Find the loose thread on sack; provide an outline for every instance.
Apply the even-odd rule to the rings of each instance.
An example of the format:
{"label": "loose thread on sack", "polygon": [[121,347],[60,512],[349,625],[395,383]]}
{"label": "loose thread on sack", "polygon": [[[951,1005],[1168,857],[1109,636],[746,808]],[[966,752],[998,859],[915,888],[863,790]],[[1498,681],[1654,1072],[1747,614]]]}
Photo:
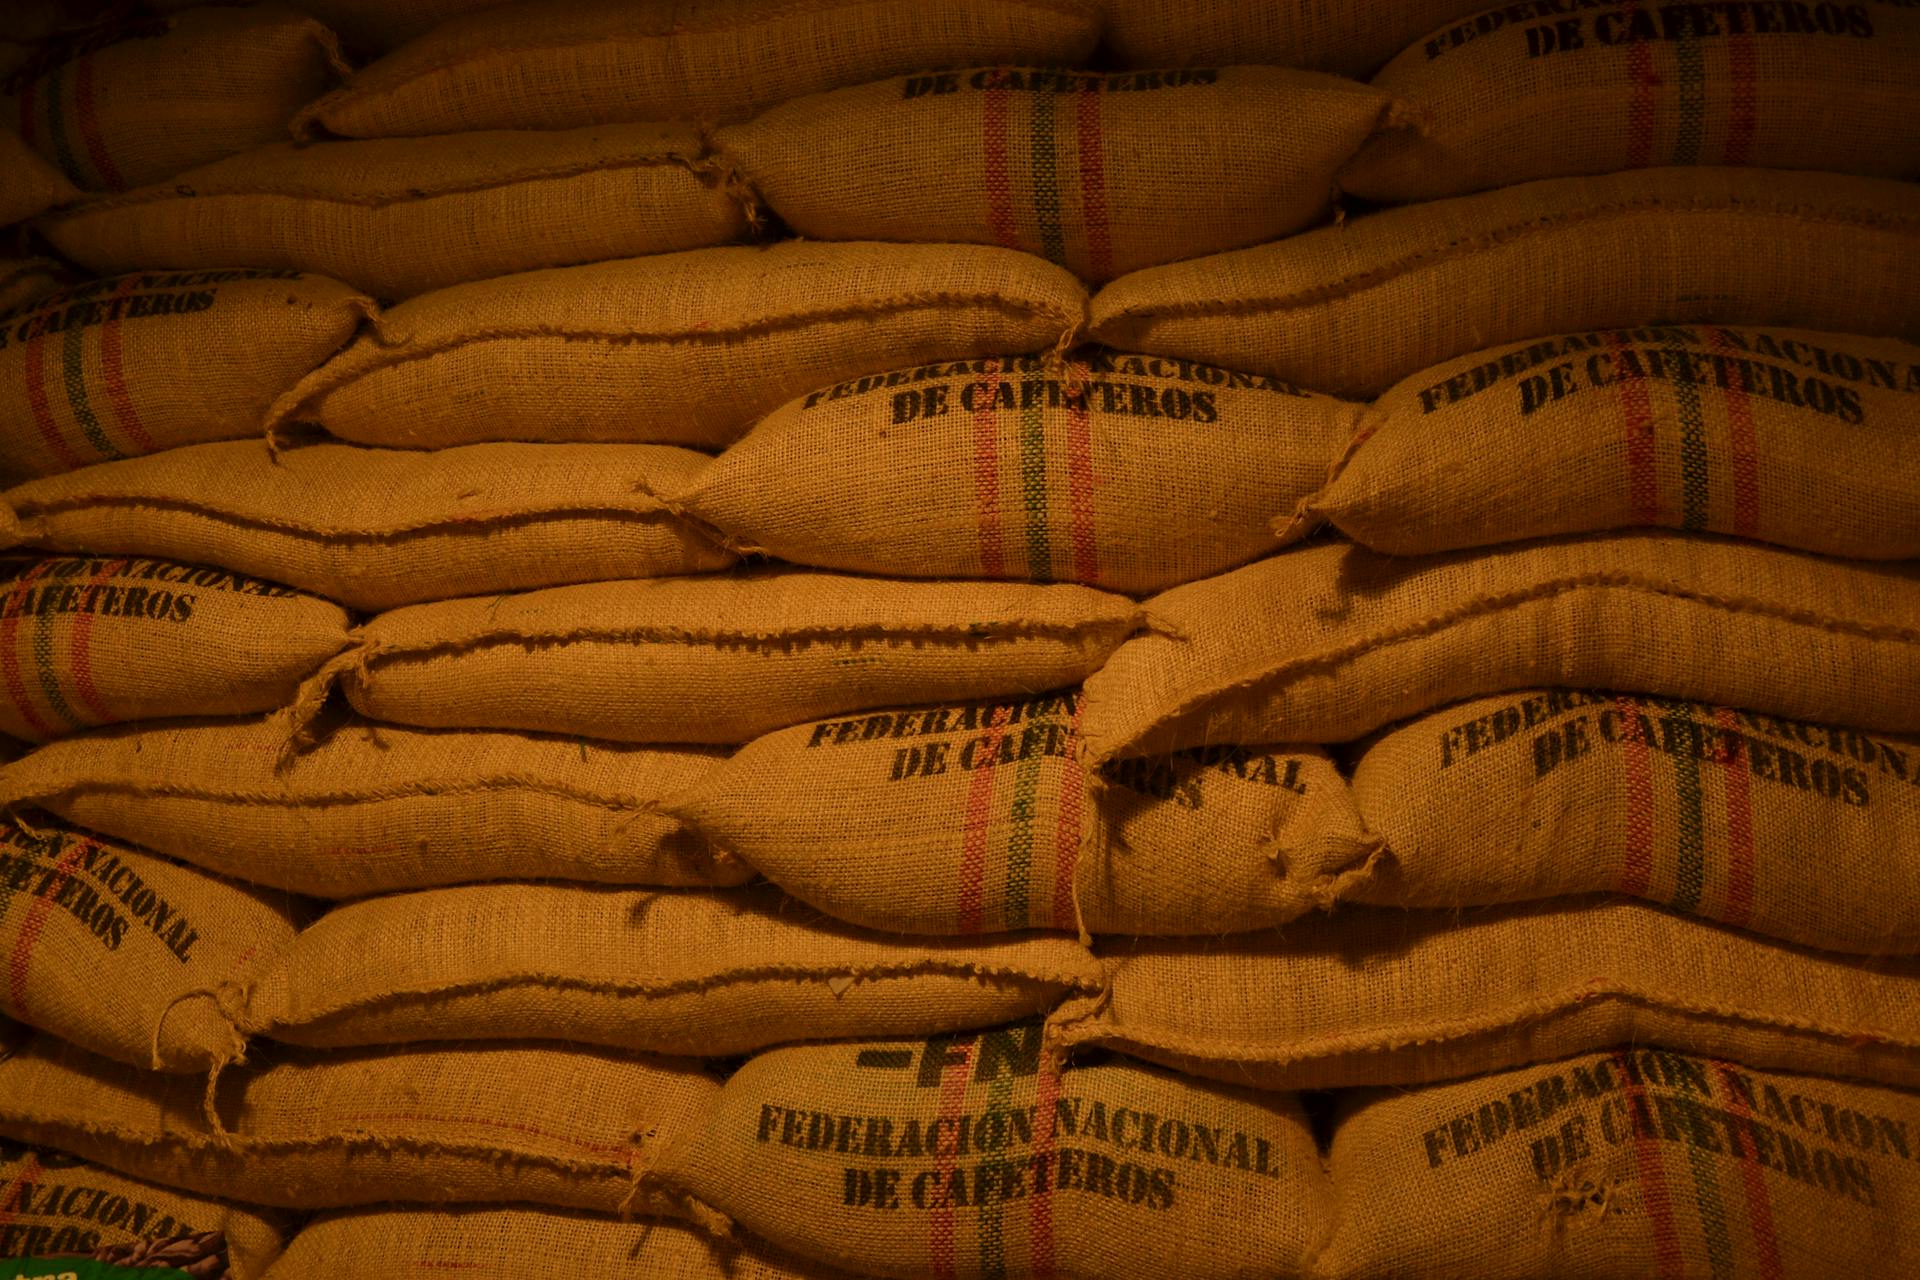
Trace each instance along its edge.
{"label": "loose thread on sack", "polygon": [[1364,445],[1376,434],[1381,424],[1381,416],[1376,414],[1371,406],[1358,406],[1354,413],[1354,427],[1341,451],[1329,465],[1321,486],[1298,502],[1290,516],[1284,520],[1276,517],[1270,528],[1282,546],[1297,541],[1311,531],[1323,517],[1323,505],[1333,487]]}

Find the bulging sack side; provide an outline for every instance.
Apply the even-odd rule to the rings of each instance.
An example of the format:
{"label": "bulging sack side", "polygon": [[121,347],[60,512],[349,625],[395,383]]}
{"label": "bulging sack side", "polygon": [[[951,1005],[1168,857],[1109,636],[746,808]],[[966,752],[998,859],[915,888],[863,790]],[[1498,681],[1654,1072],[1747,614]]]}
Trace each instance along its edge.
{"label": "bulging sack side", "polygon": [[1370,200],[1422,200],[1539,179],[1665,166],[1720,165],[1827,171],[1893,179],[1911,178],[1920,144],[1920,90],[1911,71],[1920,54],[1920,14],[1897,2],[1827,0],[1813,4],[1737,4],[1715,10],[1617,3],[1564,11],[1554,6],[1499,6],[1477,16],[1489,28],[1468,42],[1425,41],[1405,49],[1373,79],[1375,89],[1421,104],[1421,122],[1376,135],[1341,175],[1342,188]]}
{"label": "bulging sack side", "polygon": [[881,930],[915,934],[966,935],[1036,928],[1155,934],[1212,933],[1277,925],[1334,898],[1374,852],[1331,762],[1316,748],[1259,751],[1229,748],[1123,763],[1089,782],[1077,734],[1084,700],[1071,689],[1055,695],[895,710],[801,725],[759,738],[662,806],[798,898],[838,918]]}
{"label": "bulging sack side", "polygon": [[1090,336],[1112,346],[1204,361],[1270,375],[1348,399],[1371,399],[1417,371],[1491,346],[1554,334],[1666,324],[1764,325],[1920,337],[1920,302],[1899,284],[1920,271],[1920,193],[1909,183],[1837,175],[1714,168],[1668,168],[1599,177],[1552,179],[1443,202],[1377,212],[1272,244],[1140,271],[1106,286],[1092,302]]}
{"label": "bulging sack side", "polygon": [[780,1048],[752,1059],[733,1075],[701,1124],[668,1153],[657,1175],[788,1250],[866,1274],[1100,1278],[1123,1275],[1150,1280],[1217,1280],[1252,1275],[1299,1278],[1330,1223],[1330,1195],[1311,1128],[1295,1098],[1253,1095],[1121,1060],[1062,1071],[1043,1057],[1040,1025],[1023,1024],[967,1035]]}
{"label": "bulging sack side", "polygon": [[411,136],[495,129],[564,129],[623,121],[740,119],[767,105],[838,87],[928,69],[1006,62],[1072,66],[1091,55],[1100,28],[1097,5],[1069,0],[926,0],[907,9],[881,0],[800,0],[771,7],[748,0],[701,0],[677,6],[636,6],[624,0],[570,0],[533,9],[512,5],[453,19],[360,71],[348,83],[303,109],[294,127],[353,137]]}
{"label": "bulging sack side", "polygon": [[1485,0],[1404,0],[1335,6],[1316,0],[1250,5],[1237,0],[1106,0],[1105,47],[1125,66],[1174,67],[1248,63],[1307,68],[1365,79],[1411,42],[1431,32],[1435,42],[1473,38],[1472,24],[1440,31],[1441,25],[1475,12]]}
{"label": "bulging sack side", "polygon": [[1086,736],[1098,759],[1218,742],[1343,742],[1421,712],[1481,695],[1548,684],[1630,690],[1896,733],[1920,733],[1920,705],[1886,694],[1920,683],[1920,568],[1832,561],[1755,544],[1670,533],[1634,533],[1546,541],[1419,559],[1385,557],[1347,544],[1313,544],[1155,598],[1145,606],[1154,628],[1129,640],[1087,684]]}
{"label": "bulging sack side", "polygon": [[899,576],[1073,581],[1129,593],[1154,591],[1223,571],[1272,550],[1271,518],[1319,489],[1360,408],[1260,375],[1241,374],[1202,364],[1097,350],[1080,352],[1060,368],[1039,357],[1004,357],[921,366],[814,391],[775,410],[695,477],[690,489],[669,499],[737,543],[801,564]]}
{"label": "bulging sack side", "polygon": [[346,344],[372,307],[370,300],[334,280],[283,271],[222,269],[190,272],[143,272],[73,286],[0,314],[0,474],[11,482],[215,440],[258,437],[272,403]]}
{"label": "bulging sack side", "polygon": [[1476,353],[1405,379],[1372,406],[1329,484],[1301,513],[1323,516],[1356,541],[1389,554],[1421,554],[1539,537],[1633,526],[1659,526],[1745,537],[1824,554],[1864,559],[1920,558],[1920,457],[1907,447],[1920,427],[1920,347],[1898,340],[1799,331],[1700,326],[1661,327],[1567,335]]}
{"label": "bulging sack side", "polygon": [[1590,901],[1492,909],[1416,912],[1362,907],[1294,925],[1283,937],[1212,940],[1206,946],[1154,941],[1104,946],[1107,986],[1099,997],[1068,1001],[1049,1029],[1062,1046],[1097,1043],[1194,1074],[1276,1090],[1412,1084],[1492,1072],[1623,1044],[1653,1044],[1780,1069],[1855,1077],[1908,1088],[1920,1085],[1920,960],[1847,957],[1790,947],[1630,901]]}
{"label": "bulging sack side", "polygon": [[0,257],[0,313],[7,313],[52,294],[75,279],[73,271],[63,263],[48,257]]}
{"label": "bulging sack side", "polygon": [[1904,1227],[1920,1204],[1911,1150],[1920,1110],[1908,1092],[1752,1068],[1726,1060],[1634,1045],[1531,1069],[1419,1090],[1349,1094],[1338,1112],[1330,1162],[1340,1213],[1320,1265],[1327,1276],[1417,1274],[1430,1280],[1528,1280],[1543,1275],[1592,1280],[1631,1275],[1727,1274],[1814,1280],[1833,1275],[1902,1274],[1920,1260]]}
{"label": "bulging sack side", "polygon": [[129,840],[228,876],[303,894],[336,899],[459,883],[528,879],[681,886],[742,884],[755,873],[656,809],[659,800],[689,788],[724,761],[714,749],[641,746],[537,734],[420,730],[358,722],[330,725],[306,753],[287,760],[285,726],[272,716],[107,729],[54,742],[0,768],[0,806],[35,803],[89,830]]}
{"label": "bulging sack side", "polygon": [[52,549],[161,556],[257,574],[370,612],[428,600],[499,594],[560,584],[707,572],[729,567],[736,557],[665,508],[649,491],[686,484],[708,460],[703,455],[670,446],[482,444],[429,452],[375,449],[310,438],[277,450],[259,438],[191,446],[20,485],[0,496],[11,509],[19,540]]}
{"label": "bulging sack side", "polygon": [[787,1261],[759,1242],[736,1234],[720,1242],[697,1228],[670,1220],[624,1217],[521,1206],[476,1206],[457,1209],[392,1206],[321,1214],[306,1224],[290,1243],[268,1280],[334,1280],[341,1275],[413,1274],[481,1268],[497,1280],[548,1280],[559,1257],[584,1275],[638,1274],[654,1280],[833,1280],[825,1269]]}
{"label": "bulging sack side", "polygon": [[238,1030],[251,982],[296,935],[295,904],[122,844],[73,830],[30,811],[14,814],[0,831],[0,949],[10,957],[10,982],[0,1000],[0,1011],[86,1049],[137,1068],[173,1072],[197,1072],[241,1056],[245,1044]]}
{"label": "bulging sack side", "polygon": [[301,1210],[387,1202],[480,1203],[526,1202],[613,1212],[624,1204],[647,1214],[675,1214],[675,1199],[635,1187],[635,1174],[696,1125],[720,1087],[697,1063],[558,1047],[478,1044],[317,1055],[278,1047],[260,1055],[263,1064],[229,1067],[209,1092],[203,1081],[143,1073],[42,1039],[0,1065],[0,1130],[16,1139],[53,1145],[140,1178],[211,1194]]}
{"label": "bulging sack side", "polygon": [[0,83],[14,125],[25,140],[81,189],[115,191],[155,182],[227,155],[279,139],[299,110],[323,91],[342,67],[331,33],[310,17],[275,3],[243,8],[201,7],[167,17],[126,24],[50,45]]}
{"label": "bulging sack side", "polygon": [[313,271],[340,279],[381,298],[403,298],[464,282],[540,269],[716,246],[746,237],[750,211],[722,180],[692,125],[641,124],[558,132],[491,132],[427,138],[276,145],[242,153],[127,194],[94,200],[42,221],[39,228],[61,252],[97,271],[235,266]]}
{"label": "bulging sack side", "polygon": [[1042,256],[1095,283],[1150,265],[1274,240],[1316,222],[1331,209],[1335,170],[1356,152],[1389,106],[1385,94],[1337,77],[1270,67],[1235,66],[1115,73],[1079,72],[1002,66],[918,74],[800,99],[714,134],[715,149],[794,231],[811,239],[944,241],[1001,245]]}
{"label": "bulging sack side", "polygon": [[1069,584],[911,583],[775,569],[716,576],[591,584],[506,597],[447,601],[384,613],[363,627],[361,647],[340,670],[348,700],[369,718],[428,727],[516,728],[626,741],[737,744],[790,724],[873,707],[1006,695],[1075,685],[1100,666],[1138,622],[1138,608],[1128,599]]}
{"label": "bulging sack side", "polygon": [[216,1255],[224,1248],[231,1280],[262,1280],[292,1229],[286,1215],[262,1212],[139,1181],[62,1152],[0,1140],[0,1187],[6,1188],[7,1221],[0,1223],[0,1256],[11,1258],[66,1256],[115,1256],[142,1249],[148,1242],[189,1237],[218,1237],[201,1242]]}
{"label": "bulging sack side", "polygon": [[0,185],[0,226],[8,226],[34,217],[53,207],[79,199],[82,193],[59,171],[34,151],[12,128],[0,127],[0,170],[5,176]]}
{"label": "bulging sack side", "polygon": [[1910,852],[1920,845],[1920,741],[1795,721],[1766,714],[1627,694],[1549,689],[1496,696],[1452,707],[1394,729],[1370,746],[1354,768],[1353,794],[1367,825],[1390,849],[1378,877],[1353,888],[1352,899],[1389,905],[1438,908],[1606,893],[1628,895],[1800,944],[1848,952],[1906,954],[1920,953],[1920,876]]}
{"label": "bulging sack side", "polygon": [[1052,349],[1083,321],[1086,293],[1069,273],[1030,255],[984,246],[783,243],[710,249],[509,276],[434,291],[389,310],[384,333],[357,342],[285,396],[269,422],[315,421],[339,438],[389,447],[431,449],[490,440],[657,442],[719,447],[740,436],[756,419],[805,392],[903,365]]}
{"label": "bulging sack side", "polygon": [[243,715],[288,706],[301,684],[349,644],[348,615],[340,606],[281,585],[225,570],[138,557],[82,558],[12,553],[0,558],[0,731],[35,743],[101,724],[186,716]]}
{"label": "bulging sack side", "polygon": [[435,1040],[554,1039],[655,1052],[725,1057],[797,1038],[932,1034],[1032,1016],[1073,991],[1092,990],[1100,979],[1094,957],[1070,937],[1040,934],[994,940],[893,939],[823,919],[765,886],[723,891],[646,892],[572,885],[526,883],[431,890],[343,904],[303,932],[262,985],[253,1010],[260,1028],[278,1040],[320,1047]]}

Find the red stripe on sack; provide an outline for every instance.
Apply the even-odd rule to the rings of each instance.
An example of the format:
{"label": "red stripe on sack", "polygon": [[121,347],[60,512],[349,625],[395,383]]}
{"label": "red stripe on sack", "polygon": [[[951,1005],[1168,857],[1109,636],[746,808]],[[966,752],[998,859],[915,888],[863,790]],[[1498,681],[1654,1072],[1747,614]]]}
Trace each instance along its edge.
{"label": "red stripe on sack", "polygon": [[1614,1057],[1622,1072],[1622,1090],[1628,1102],[1628,1127],[1635,1130],[1633,1144],[1638,1168],[1641,1197],[1653,1230],[1656,1256],[1659,1262],[1661,1276],[1676,1280],[1685,1275],[1685,1266],[1674,1222],[1671,1203],[1657,1140],[1640,1134],[1634,1125],[1633,1104],[1637,1101],[1643,1110],[1648,1106],[1644,1090],[1628,1072],[1627,1051],[1617,1051]]}
{"label": "red stripe on sack", "polygon": [[[1655,72],[1652,47],[1648,41],[1634,40],[1628,44],[1628,60],[1631,89],[1628,105],[1628,145],[1627,168],[1647,167],[1652,163],[1655,128],[1656,93],[1661,81]],[[1626,22],[1630,29],[1640,7],[1636,0],[1629,0],[1626,9]]]}
{"label": "red stripe on sack", "polygon": [[[101,698],[92,675],[90,653],[90,634],[95,615],[89,610],[84,609],[73,614],[71,626],[71,675],[73,684],[82,702],[101,724],[113,723],[118,719]],[[89,582],[89,587],[97,588],[123,571],[132,562],[125,557],[107,563]]]}
{"label": "red stripe on sack", "polygon": [[1030,1202],[1029,1273],[1031,1280],[1053,1280],[1055,1273],[1052,1203],[1052,1194],[1057,1168],[1054,1164],[1057,1119],[1056,1106],[1060,1081],[1058,1071],[1043,1062],[1038,1073],[1033,1144],[1033,1165],[1035,1169],[1048,1169],[1050,1174],[1046,1190],[1035,1190]]}
{"label": "red stripe on sack", "polygon": [[1091,370],[1085,363],[1070,363],[1069,368],[1070,380],[1081,381],[1081,394],[1069,400],[1067,407],[1067,459],[1072,550],[1075,580],[1088,585],[1100,585],[1100,571],[1094,515],[1093,492],[1095,484],[1092,459],[1090,410],[1086,389]]}
{"label": "red stripe on sack", "polygon": [[991,723],[1003,711],[1011,722],[1011,708],[993,708],[988,713],[989,723],[984,725],[983,752],[984,761],[970,779],[964,825],[956,926],[962,934],[977,934],[984,928],[984,887],[988,836],[991,825],[997,754],[1008,725]]}
{"label": "red stripe on sack", "polygon": [[1619,893],[1638,897],[1646,895],[1651,878],[1654,829],[1653,814],[1653,791],[1648,743],[1643,733],[1639,709],[1626,696],[1618,696],[1615,703],[1622,718],[1622,749],[1627,795],[1626,832]]}
{"label": "red stripe on sack", "polygon": [[36,711],[24,682],[18,654],[19,607],[34,583],[52,568],[52,561],[42,561],[20,577],[0,607],[0,669],[10,698],[31,730],[45,738],[54,737],[58,731]]}
{"label": "red stripe on sack", "polygon": [[37,1185],[42,1171],[36,1153],[27,1152],[20,1173],[0,1190],[0,1226],[4,1226],[16,1220],[20,1210],[3,1206],[24,1204],[28,1199],[23,1193],[25,1189]]}
{"label": "red stripe on sack", "polygon": [[999,246],[1022,249],[1013,211],[1009,156],[1009,133],[1011,94],[1006,84],[1004,70],[995,69],[982,96],[982,121],[984,182],[987,196],[989,228]]}
{"label": "red stripe on sack", "polygon": [[54,910],[54,899],[70,878],[83,853],[99,849],[98,841],[85,839],[70,847],[56,863],[54,873],[58,883],[51,883],[32,900],[22,921],[9,962],[8,1007],[15,1017],[28,1017],[26,999],[26,982],[31,966],[32,954],[49,914]]}
{"label": "red stripe on sack", "polygon": [[1089,274],[1094,281],[1105,281],[1113,275],[1110,225],[1104,178],[1104,147],[1102,105],[1105,95],[1097,92],[1081,92],[1076,98],[1078,155]]}
{"label": "red stripe on sack", "polygon": [[1749,778],[1746,765],[1732,743],[1738,741],[1736,716],[1729,708],[1718,708],[1715,713],[1716,724],[1728,733],[1719,745],[1718,758],[1723,766],[1728,828],[1726,905],[1720,918],[1728,924],[1742,926],[1748,923],[1752,906],[1756,874]]}
{"label": "red stripe on sack", "polygon": [[81,135],[91,163],[105,186],[112,190],[124,190],[127,185],[109,156],[98,123],[93,86],[93,55],[89,53],[81,56],[75,64],[75,106]]}
{"label": "red stripe on sack", "polygon": [[981,575],[990,578],[1002,578],[1006,572],[999,505],[999,429],[993,403],[1000,382],[998,361],[986,361],[984,371],[986,393],[981,399],[981,407],[974,411],[974,450],[976,502],[979,509],[979,551]]}
{"label": "red stripe on sack", "polygon": [[931,1274],[938,1280],[956,1280],[955,1219],[951,1197],[945,1194],[957,1164],[957,1118],[964,1108],[966,1088],[973,1061],[976,1041],[952,1044],[946,1052],[958,1054],[958,1058],[943,1065],[938,1114],[942,1130],[955,1133],[947,1147],[936,1151],[936,1175],[942,1183],[939,1202],[929,1213],[929,1249]]}
{"label": "red stripe on sack", "polygon": [[[1733,479],[1735,532],[1739,537],[1758,537],[1759,522],[1758,499],[1758,449],[1752,402],[1737,370],[1744,366],[1730,364],[1727,369],[1731,375],[1724,396],[1730,443],[1730,467]],[[1735,350],[1718,331],[1710,327],[1706,330],[1710,349],[1719,354],[1734,354]]]}
{"label": "red stripe on sack", "polygon": [[62,436],[53,416],[46,389],[44,359],[46,336],[43,330],[37,329],[28,340],[23,354],[26,396],[38,433],[52,454],[69,470],[79,469],[84,463]]}
{"label": "red stripe on sack", "polygon": [[[109,403],[123,434],[142,451],[148,453],[158,452],[160,448],[145,429],[133,404],[125,381],[120,313],[109,307],[110,316],[102,324],[99,338],[103,370],[103,379]],[[124,298],[138,285],[138,276],[129,276],[113,291],[112,299]]]}
{"label": "red stripe on sack", "polygon": [[1728,35],[1726,45],[1730,92],[1728,130],[1722,161],[1729,166],[1746,165],[1757,125],[1756,94],[1756,54],[1752,34]]}
{"label": "red stripe on sack", "polygon": [[[1641,523],[1657,523],[1659,518],[1658,478],[1656,468],[1656,436],[1649,389],[1643,376],[1622,373],[1617,382],[1623,415],[1628,471],[1629,496],[1635,519]],[[1628,345],[1618,334],[1608,335],[1617,362]]]}
{"label": "red stripe on sack", "polygon": [[1080,756],[1080,727],[1085,704],[1085,693],[1076,690],[1074,711],[1068,729],[1068,753],[1063,763],[1056,835],[1056,857],[1052,917],[1054,928],[1078,930],[1079,923],[1075,900],[1075,880],[1083,834],[1083,810],[1086,781],[1085,767]]}
{"label": "red stripe on sack", "polygon": [[[1751,1159],[1742,1158],[1738,1162],[1741,1168],[1744,1191],[1758,1265],[1758,1280],[1784,1280],[1769,1193],[1758,1163]],[[1752,1113],[1742,1092],[1729,1082],[1735,1073],[1732,1063],[1712,1059],[1714,1067],[1720,1071],[1728,1100],[1727,1110],[1738,1119],[1751,1121]]]}

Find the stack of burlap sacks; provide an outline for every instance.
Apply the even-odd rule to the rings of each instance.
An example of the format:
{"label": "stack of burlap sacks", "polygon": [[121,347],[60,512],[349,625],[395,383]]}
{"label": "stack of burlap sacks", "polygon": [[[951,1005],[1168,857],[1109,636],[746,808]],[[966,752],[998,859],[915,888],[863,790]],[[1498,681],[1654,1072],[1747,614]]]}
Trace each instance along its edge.
{"label": "stack of burlap sacks", "polygon": [[20,1023],[0,1047],[0,1252],[184,1261],[246,1279],[482,1268],[495,1275],[1468,1278],[1903,1275],[1920,1263],[1902,1228],[1919,1199],[1920,723],[1920,212],[1920,11],[1907,3],[1242,5],[1200,0],[818,0],[788,4],[313,0],[306,10],[165,5],[115,32],[2,31],[0,221],[23,224],[0,263],[1,730],[20,742],[0,771],[0,1011]]}

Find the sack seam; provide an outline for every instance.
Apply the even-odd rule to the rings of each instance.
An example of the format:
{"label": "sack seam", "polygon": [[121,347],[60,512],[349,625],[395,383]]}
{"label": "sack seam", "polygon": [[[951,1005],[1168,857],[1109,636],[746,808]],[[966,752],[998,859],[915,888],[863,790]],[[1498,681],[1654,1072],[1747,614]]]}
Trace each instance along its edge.
{"label": "sack seam", "polygon": [[1767,204],[1740,199],[1671,201],[1650,197],[1588,207],[1572,213],[1553,213],[1454,240],[1438,248],[1422,251],[1335,281],[1286,294],[1244,298],[1201,299],[1124,308],[1096,320],[1095,330],[1121,320],[1225,316],[1294,310],[1348,298],[1436,264],[1481,254],[1513,243],[1567,229],[1649,213],[1705,214],[1733,212],[1794,219],[1815,225],[1894,230],[1920,230],[1920,218],[1866,211],[1826,211],[1805,205]]}

